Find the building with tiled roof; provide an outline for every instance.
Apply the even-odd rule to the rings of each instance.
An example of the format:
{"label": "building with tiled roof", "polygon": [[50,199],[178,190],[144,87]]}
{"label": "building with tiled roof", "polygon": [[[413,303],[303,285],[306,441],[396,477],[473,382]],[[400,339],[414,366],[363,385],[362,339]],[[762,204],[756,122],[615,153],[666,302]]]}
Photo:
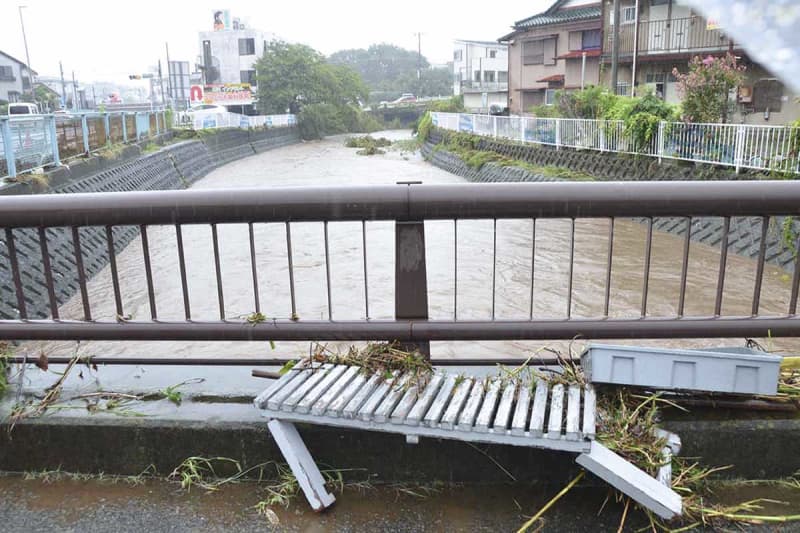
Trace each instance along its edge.
{"label": "building with tiled roof", "polygon": [[602,50],[602,9],[599,0],[558,0],[545,11],[514,23],[512,32],[500,38],[500,42],[507,43],[509,52],[508,76],[509,86],[509,107],[512,114],[528,113],[533,106],[553,103],[556,90],[562,89],[576,89],[599,82],[599,62]]}

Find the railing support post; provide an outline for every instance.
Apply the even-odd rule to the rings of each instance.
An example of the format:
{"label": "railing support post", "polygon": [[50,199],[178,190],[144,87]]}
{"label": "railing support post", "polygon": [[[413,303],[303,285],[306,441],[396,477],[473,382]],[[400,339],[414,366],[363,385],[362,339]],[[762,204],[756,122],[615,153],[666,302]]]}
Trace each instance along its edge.
{"label": "railing support post", "polygon": [[86,114],[81,114],[81,123],[83,139],[84,154],[89,154],[90,150],[89,133],[88,122]]}
{"label": "railing support post", "polygon": [[496,139],[498,136],[498,126],[497,121],[498,117],[495,115],[493,117],[493,137]]}
{"label": "railing support post", "polygon": [[110,118],[108,113],[104,113],[103,115],[105,132],[105,139],[107,143],[111,141],[110,126]]}
{"label": "railing support post", "polygon": [[561,121],[559,118],[555,118],[555,138],[556,150],[560,150],[561,142]]}
{"label": "railing support post", "polygon": [[[426,254],[424,232],[424,221],[403,221],[397,220],[395,226],[395,319],[402,319],[428,321],[428,306]],[[428,358],[430,358],[430,343],[426,341],[413,343],[413,348],[417,349]],[[409,187],[422,182],[400,182],[397,184]]]}
{"label": "railing support post", "polygon": [[522,116],[520,116],[520,142],[524,142],[525,140],[525,118]]}
{"label": "railing support post", "polygon": [[734,148],[734,155],[735,171],[737,174],[740,172],[744,157],[745,132],[745,128],[742,124],[737,127]]}
{"label": "railing support post", "polygon": [[9,121],[7,118],[0,118],[0,133],[2,137],[4,149],[4,156],[6,160],[8,176],[13,178],[17,175],[16,170],[15,157]]}
{"label": "railing support post", "polygon": [[122,125],[123,143],[127,143],[128,141],[127,122],[126,117],[126,113],[122,111],[121,115]]}
{"label": "railing support post", "polygon": [[61,166],[58,142],[56,124],[56,120],[55,116],[48,116],[48,123],[49,131],[52,147],[53,164],[56,166]]}
{"label": "railing support post", "polygon": [[658,147],[658,161],[661,165],[664,151],[665,139],[665,122],[660,120],[657,137]]}
{"label": "railing support post", "polygon": [[138,115],[139,117],[139,112],[134,112],[134,117],[135,135],[136,141],[140,141],[141,134],[139,126],[139,122]]}
{"label": "railing support post", "polygon": [[153,114],[155,119],[156,133],[157,137],[160,133],[159,120],[159,114],[158,112],[154,112]]}

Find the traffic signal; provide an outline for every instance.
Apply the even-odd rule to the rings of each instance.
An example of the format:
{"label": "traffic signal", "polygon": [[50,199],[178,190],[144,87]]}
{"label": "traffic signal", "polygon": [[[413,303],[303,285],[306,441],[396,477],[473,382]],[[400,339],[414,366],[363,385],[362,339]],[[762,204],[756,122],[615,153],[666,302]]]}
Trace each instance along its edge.
{"label": "traffic signal", "polygon": [[137,74],[131,74],[133,75],[129,75],[129,79],[132,80],[138,80],[142,79],[142,76]]}

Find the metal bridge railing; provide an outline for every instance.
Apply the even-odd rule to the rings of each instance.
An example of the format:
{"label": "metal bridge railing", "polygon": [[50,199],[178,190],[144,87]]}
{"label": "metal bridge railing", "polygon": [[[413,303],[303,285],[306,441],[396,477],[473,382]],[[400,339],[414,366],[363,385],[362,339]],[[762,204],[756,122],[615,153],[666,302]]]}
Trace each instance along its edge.
{"label": "metal bridge railing", "polygon": [[[800,215],[800,182],[715,182],[554,183],[278,188],[18,196],[0,198],[0,250],[10,273],[1,287],[15,303],[15,314],[0,321],[0,339],[105,340],[394,340],[419,343],[444,340],[571,339],[578,336],[590,339],[629,338],[800,337],[800,317],[796,316],[800,273],[795,256],[792,283],[783,285],[789,305],[780,313],[762,314],[760,303],[767,253],[767,232],[776,222]],[[717,217],[722,221],[713,315],[688,317],[684,311],[691,230],[684,232],[683,256],[673,258],[681,282],[672,315],[653,314],[648,306],[654,220],[669,216],[690,229],[696,217]],[[291,310],[269,311],[290,318],[259,321],[234,318],[225,303],[225,273],[222,268],[219,225],[238,225],[249,233],[249,247],[231,252],[252,269],[253,310],[262,310],[257,254],[264,253],[253,228],[265,223],[278,224],[285,235],[285,249],[270,249],[269,254],[282,256],[288,266]],[[495,314],[497,291],[497,221],[505,219],[525,219],[532,222],[522,239],[531,244],[530,264],[525,265],[523,280],[530,280],[530,316],[505,320]],[[491,293],[491,317],[463,319],[456,313],[465,266],[470,264],[458,255],[459,240],[472,238],[461,226],[470,220],[484,220],[493,226]],[[333,317],[329,225],[352,220],[360,225],[361,258],[350,265],[364,280],[363,320],[337,320]],[[603,264],[605,285],[596,295],[604,310],[595,317],[572,316],[576,220],[605,219],[609,237]],[[624,219],[643,217],[646,225],[640,305],[622,315],[609,313],[615,228]],[[571,229],[561,244],[570,254],[563,267],[568,281],[564,305],[543,317],[533,312],[538,229],[545,219],[564,219]],[[297,319],[294,256],[309,243],[292,241],[293,229],[305,222],[317,222],[325,249],[313,251],[324,262],[326,282],[313,292],[327,303],[327,318],[316,320]],[[722,298],[728,288],[726,277],[731,222],[744,218],[754,221],[758,254],[752,264],[754,279],[747,313],[738,316],[724,313]],[[429,278],[424,225],[443,220],[453,223],[453,318],[428,319]],[[367,255],[367,232],[374,220],[394,222],[394,319],[370,318],[370,282]],[[211,284],[203,292],[215,294],[219,319],[200,320],[193,313],[182,230],[195,225],[209,227],[214,266]],[[145,273],[149,318],[125,319],[114,228],[136,226],[141,232],[141,267]],[[148,228],[167,226],[175,228],[175,243],[158,248],[160,254],[176,254],[179,262],[183,320],[160,320],[153,278],[161,275],[154,264]],[[84,232],[89,228],[106,249],[117,320],[97,320],[88,289]],[[47,289],[47,318],[36,318],[29,311],[32,268],[20,265],[20,243],[25,235],[27,253],[35,255]],[[77,282],[83,313],[79,320],[61,320],[53,273],[58,262],[59,275]]]}
{"label": "metal bridge railing", "polygon": [[49,165],[58,165],[72,157],[88,154],[104,147],[109,143],[132,142],[164,132],[168,129],[165,109],[143,112],[118,112],[106,113],[92,112],[39,115],[19,115],[0,118],[0,177],[12,177]]}

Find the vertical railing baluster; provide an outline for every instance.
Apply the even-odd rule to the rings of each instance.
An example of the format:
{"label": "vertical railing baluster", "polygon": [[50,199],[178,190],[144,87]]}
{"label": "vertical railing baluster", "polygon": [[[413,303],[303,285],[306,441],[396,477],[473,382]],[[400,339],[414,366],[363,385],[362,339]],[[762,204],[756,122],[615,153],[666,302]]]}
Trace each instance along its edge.
{"label": "vertical railing baluster", "polygon": [[454,218],[454,285],[453,302],[454,300],[453,309],[453,316],[455,322],[457,319],[458,299],[457,301],[458,287],[458,220]]}
{"label": "vertical railing baluster", "polygon": [[681,273],[678,308],[677,317],[683,317],[685,308],[685,298],[688,270],[688,262],[689,258],[692,223],[692,217],[686,217],[686,228],[684,236]]}
{"label": "vertical railing baluster", "polygon": [[175,225],[176,235],[181,283],[185,317],[187,321],[191,320],[191,315],[187,276],[182,234],[182,227],[178,224]]}
{"label": "vertical railing baluster", "polygon": [[249,239],[250,251],[251,265],[253,284],[253,289],[255,309],[255,313],[260,313],[260,306],[259,289],[257,269],[253,223],[252,222],[248,224]]}
{"label": "vertical railing baluster", "polygon": [[10,227],[5,229],[6,242],[12,273],[15,289],[19,314],[21,319],[27,319],[27,311],[20,271],[16,250],[13,231]]}
{"label": "vertical railing baluster", "polygon": [[649,286],[650,267],[652,251],[652,241],[653,217],[648,217],[647,230],[644,264],[642,292],[641,311],[641,317],[644,318],[647,314],[647,305]]}
{"label": "vertical railing baluster", "polygon": [[80,241],[79,228],[73,225],[72,230],[72,236],[76,267],[78,278],[85,321],[91,321],[92,319],[85,272]]}
{"label": "vertical railing baluster", "polygon": [[57,297],[56,299],[54,282],[52,272],[51,261],[47,241],[46,228],[42,227],[38,227],[38,233],[46,285],[47,286],[50,309],[52,319],[56,320],[59,319]]}
{"label": "vertical railing baluster", "polygon": [[492,320],[495,320],[496,302],[496,266],[497,244],[497,221],[496,217],[493,221],[493,254],[492,277],[492,292],[491,315]]}
{"label": "vertical railing baluster", "polygon": [[112,284],[114,292],[116,315],[117,321],[125,318],[122,304],[119,280],[117,267],[113,233],[113,229],[110,225],[105,227],[106,240],[109,258],[112,280]]}
{"label": "vertical railing baluster", "polygon": [[290,224],[289,221],[285,221],[286,232],[287,254],[289,277],[290,290],[291,308],[291,319],[295,321],[298,317],[296,308],[294,276],[293,269],[292,248]]}
{"label": "vertical railing baluster", "polygon": [[147,234],[147,226],[143,224],[140,226],[140,230],[144,263],[150,311],[152,320],[157,320],[157,313],[155,296],[149,248],[149,242]]}
{"label": "vertical railing baluster", "polygon": [[532,234],[531,257],[531,270],[530,268],[531,276],[530,299],[530,304],[529,319],[532,320],[533,318],[534,300],[534,289],[535,261],[535,254],[536,232],[536,221],[535,217],[532,221]]}
{"label": "vertical railing baluster", "polygon": [[570,237],[570,248],[568,277],[567,298],[567,311],[566,315],[568,319],[571,318],[572,297],[573,287],[574,264],[575,234],[575,218],[571,218]]}
{"label": "vertical railing baluster", "polygon": [[369,311],[368,284],[367,263],[366,228],[366,221],[362,219],[362,238],[363,264],[364,284],[365,306],[365,317],[368,321],[370,318]]}
{"label": "vertical railing baluster", "polygon": [[212,242],[215,266],[216,279],[218,299],[220,320],[225,321],[225,311],[222,278],[220,257],[218,237],[217,224],[211,223],[212,237]]}
{"label": "vertical railing baluster", "polygon": [[720,316],[721,310],[724,287],[726,264],[727,264],[728,244],[728,240],[730,225],[730,217],[724,217],[723,222],[723,230],[722,239],[720,244],[721,248],[720,255],[720,262],[714,312],[715,316]]}
{"label": "vertical railing baluster", "polygon": [[753,316],[757,316],[759,312],[760,302],[760,297],[764,271],[767,242],[767,234],[769,223],[769,217],[765,216],[761,218],[761,232],[759,246],[759,252],[757,262],[757,267],[755,279],[751,314]]}
{"label": "vertical railing baluster", "polygon": [[609,316],[610,299],[611,277],[612,273],[613,249],[615,218],[611,217],[609,221],[609,229],[607,262],[606,275],[604,306],[604,318]]}
{"label": "vertical railing baluster", "polygon": [[324,235],[325,262],[326,274],[327,300],[329,320],[333,320],[332,313],[331,283],[330,267],[329,244],[328,225],[328,221],[323,221]]}
{"label": "vertical railing baluster", "polygon": [[798,293],[800,290],[800,237],[798,237],[795,243],[795,256],[794,269],[789,308],[789,315],[795,315],[797,309]]}

